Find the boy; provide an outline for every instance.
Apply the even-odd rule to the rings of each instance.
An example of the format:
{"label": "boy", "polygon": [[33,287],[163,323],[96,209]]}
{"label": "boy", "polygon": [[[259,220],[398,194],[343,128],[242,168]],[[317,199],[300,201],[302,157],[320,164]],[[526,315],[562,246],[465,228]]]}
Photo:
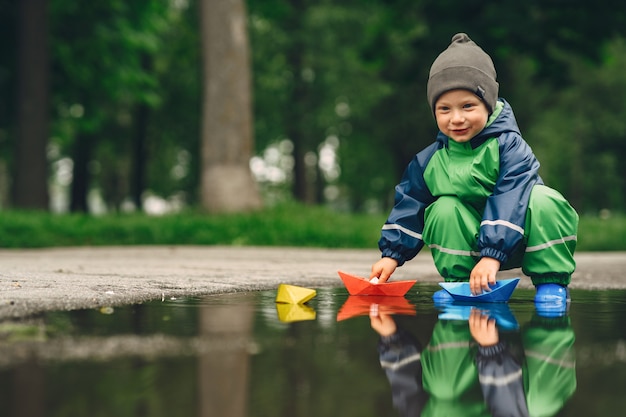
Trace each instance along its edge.
{"label": "boy", "polygon": [[[371,279],[377,277],[381,283],[387,281],[398,266],[411,259],[427,244],[431,250],[436,267],[447,282],[468,281],[473,294],[489,291],[498,271],[521,266],[536,287],[535,303],[564,311],[569,299],[568,285],[575,267],[574,254],[579,215],[559,193],[545,186],[538,173],[539,163],[522,137],[509,104],[498,96],[496,72],[491,58],[464,33],[454,35],[448,48],[440,54],[431,66],[427,87],[427,96],[439,129],[435,142],[417,154],[407,167],[402,180],[396,187],[395,205],[383,227],[379,242],[382,258],[372,266]],[[444,289],[435,293],[433,297],[438,302],[450,301],[451,297]]]}

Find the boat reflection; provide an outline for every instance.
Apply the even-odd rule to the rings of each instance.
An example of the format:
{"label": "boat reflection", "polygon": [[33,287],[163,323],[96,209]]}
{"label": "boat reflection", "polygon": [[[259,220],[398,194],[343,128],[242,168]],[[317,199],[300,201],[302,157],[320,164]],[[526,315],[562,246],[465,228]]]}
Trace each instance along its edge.
{"label": "boat reflection", "polygon": [[276,303],[276,309],[278,318],[281,322],[285,323],[289,323],[303,321],[316,320],[316,311],[311,307],[307,305],[303,304],[298,304]]}
{"label": "boat reflection", "polygon": [[384,313],[390,315],[396,314],[401,315],[409,315],[416,316],[415,306],[404,297],[388,296],[372,296],[350,295],[346,300],[337,313],[337,321],[341,321],[355,317],[380,313]]}

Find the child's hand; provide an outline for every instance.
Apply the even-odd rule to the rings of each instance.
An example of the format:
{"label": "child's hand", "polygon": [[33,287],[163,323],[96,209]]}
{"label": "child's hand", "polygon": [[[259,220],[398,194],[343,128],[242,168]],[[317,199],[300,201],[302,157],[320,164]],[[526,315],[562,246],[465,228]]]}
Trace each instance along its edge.
{"label": "child's hand", "polygon": [[475,266],[471,272],[470,277],[470,289],[473,295],[483,294],[483,290],[488,293],[491,289],[489,285],[495,285],[496,281],[496,275],[500,268],[500,262],[493,258],[483,257]]}
{"label": "child's hand", "polygon": [[371,328],[382,336],[390,336],[397,332],[397,328],[396,324],[391,315],[384,313],[373,313],[371,310],[370,314]]}
{"label": "child's hand", "polygon": [[487,314],[483,314],[479,309],[472,309],[469,320],[468,320],[470,332],[473,337],[480,346],[491,346],[496,345],[499,341],[499,336],[496,324],[496,320],[491,318]]}
{"label": "child's hand", "polygon": [[391,258],[385,257],[382,258],[372,266],[372,271],[369,279],[375,278],[379,278],[379,283],[383,283],[387,281],[396,269],[398,264],[396,260]]}

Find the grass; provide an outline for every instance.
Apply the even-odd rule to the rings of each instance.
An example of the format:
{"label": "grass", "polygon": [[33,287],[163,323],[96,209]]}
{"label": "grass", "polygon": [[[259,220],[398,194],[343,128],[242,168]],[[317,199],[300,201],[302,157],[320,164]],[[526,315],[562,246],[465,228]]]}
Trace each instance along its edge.
{"label": "grass", "polygon": [[608,218],[601,218],[593,216],[581,216],[578,235],[577,250],[582,251],[626,251],[626,215],[621,214],[619,215],[614,215]]}
{"label": "grass", "polygon": [[[53,214],[42,212],[4,211],[0,217],[0,248],[31,248],[69,246],[134,245],[190,245],[283,246],[341,248],[376,248],[381,226],[385,219],[386,215],[355,214],[335,212],[327,208],[289,204],[252,213],[213,215],[194,213],[184,213],[155,217],[138,214],[121,214],[101,216],[92,216],[81,214]],[[608,219],[586,216],[581,217],[578,245],[578,251],[609,251],[626,250],[626,215],[617,215]]]}

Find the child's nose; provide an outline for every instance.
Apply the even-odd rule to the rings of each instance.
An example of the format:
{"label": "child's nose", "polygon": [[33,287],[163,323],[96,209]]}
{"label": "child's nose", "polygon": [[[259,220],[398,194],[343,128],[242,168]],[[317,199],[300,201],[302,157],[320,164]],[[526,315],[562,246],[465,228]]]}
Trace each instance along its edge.
{"label": "child's nose", "polygon": [[464,120],[464,115],[459,111],[454,111],[452,115],[452,121],[455,123],[463,122]]}

